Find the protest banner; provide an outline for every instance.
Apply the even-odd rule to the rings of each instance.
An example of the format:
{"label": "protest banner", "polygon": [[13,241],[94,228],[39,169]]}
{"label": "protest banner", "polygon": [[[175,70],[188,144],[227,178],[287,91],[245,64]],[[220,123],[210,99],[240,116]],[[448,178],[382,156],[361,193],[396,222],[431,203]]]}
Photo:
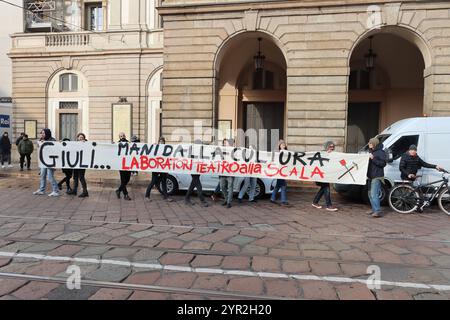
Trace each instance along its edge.
{"label": "protest banner", "polygon": [[150,172],[161,172],[185,174],[197,174],[267,178],[348,184],[365,185],[369,158],[369,154],[351,154],[335,152],[331,153],[321,152],[299,152],[291,151],[269,152],[237,147],[223,147],[214,145],[182,144],[167,144],[163,145],[139,143],[115,143],[111,144],[91,142],[59,142],[47,141],[40,144],[39,153],[39,159],[40,167],[57,168],[137,171]]}

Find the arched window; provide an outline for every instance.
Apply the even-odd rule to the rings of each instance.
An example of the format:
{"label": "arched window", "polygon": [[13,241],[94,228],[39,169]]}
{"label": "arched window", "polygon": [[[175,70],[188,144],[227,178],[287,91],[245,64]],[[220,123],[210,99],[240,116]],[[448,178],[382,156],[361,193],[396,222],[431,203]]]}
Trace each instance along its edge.
{"label": "arched window", "polygon": [[78,91],[78,77],[76,74],[70,73],[66,73],[61,75],[59,80],[60,88],[59,92],[71,92]]}

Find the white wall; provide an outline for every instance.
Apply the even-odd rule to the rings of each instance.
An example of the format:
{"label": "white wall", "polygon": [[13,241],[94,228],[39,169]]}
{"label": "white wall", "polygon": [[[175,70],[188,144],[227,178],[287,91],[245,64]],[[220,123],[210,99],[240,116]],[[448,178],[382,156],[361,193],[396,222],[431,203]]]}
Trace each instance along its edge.
{"label": "white wall", "polygon": [[[10,34],[23,31],[23,14],[21,9],[2,2],[0,2],[0,19],[1,23],[0,34],[0,97],[12,97],[12,70],[11,61],[7,54],[11,47],[11,43]],[[12,115],[11,104],[4,103],[0,103],[0,114]],[[23,1],[19,0],[10,0],[8,1],[21,6],[23,5]],[[7,130],[1,127],[1,132],[8,130],[11,136],[11,128]]]}

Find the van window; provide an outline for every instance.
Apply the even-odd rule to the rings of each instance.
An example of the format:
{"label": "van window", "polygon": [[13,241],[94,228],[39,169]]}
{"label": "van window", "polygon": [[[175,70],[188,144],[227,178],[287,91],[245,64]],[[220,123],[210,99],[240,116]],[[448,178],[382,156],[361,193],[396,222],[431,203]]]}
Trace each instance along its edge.
{"label": "van window", "polygon": [[408,151],[409,147],[413,144],[417,146],[418,146],[419,136],[420,135],[411,135],[407,136],[403,136],[396,141],[390,148],[392,152],[393,157],[393,161],[401,157],[404,153]]}

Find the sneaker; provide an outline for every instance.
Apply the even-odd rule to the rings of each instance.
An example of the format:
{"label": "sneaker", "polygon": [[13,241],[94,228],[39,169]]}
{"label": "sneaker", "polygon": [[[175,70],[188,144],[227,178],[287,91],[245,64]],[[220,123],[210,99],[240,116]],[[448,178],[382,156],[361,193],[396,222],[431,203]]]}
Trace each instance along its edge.
{"label": "sneaker", "polygon": [[372,215],[374,213],[371,209],[370,211],[367,211],[366,214],[368,215]]}
{"label": "sneaker", "polygon": [[318,205],[319,204],[312,203],[312,206],[318,209],[322,209],[322,206]]}
{"label": "sneaker", "polygon": [[50,197],[58,197],[61,195],[57,192],[53,192],[48,195]]}
{"label": "sneaker", "polygon": [[150,202],[152,201],[150,197],[145,197],[145,199],[144,197],[145,201]]}
{"label": "sneaker", "polygon": [[226,206],[227,204],[227,202],[225,200],[223,203],[222,201],[222,206]]}
{"label": "sneaker", "polygon": [[228,203],[226,207],[229,208],[233,207],[232,206],[231,203]]}
{"label": "sneaker", "polygon": [[374,212],[371,216],[375,218],[379,218],[382,217],[381,213],[379,212]]}
{"label": "sneaker", "polygon": [[130,201],[132,200],[127,193],[125,196],[124,194],[124,199]]}
{"label": "sneaker", "polygon": [[89,194],[87,192],[83,192],[77,197],[82,198],[89,197]]}
{"label": "sneaker", "polygon": [[205,201],[203,202],[202,203],[203,207],[209,207],[209,204]]}
{"label": "sneaker", "polygon": [[242,199],[238,198],[238,203],[242,203]]}
{"label": "sneaker", "polygon": [[43,195],[46,193],[39,190],[38,190],[34,192],[33,191],[33,195]]}
{"label": "sneaker", "polygon": [[329,211],[338,211],[338,209],[334,207],[330,206],[332,207],[327,207],[326,210]]}
{"label": "sneaker", "polygon": [[257,200],[255,199],[248,201],[252,203],[257,203]]}
{"label": "sneaker", "polygon": [[277,202],[271,199],[270,202],[273,204],[279,204]]}
{"label": "sneaker", "polygon": [[195,205],[195,203],[188,199],[185,199],[185,204],[187,205],[191,205],[191,206]]}
{"label": "sneaker", "polygon": [[3,166],[2,164],[2,168],[5,168],[4,164]]}
{"label": "sneaker", "polygon": [[168,202],[173,202],[173,199],[171,198],[166,198],[165,200]]}

